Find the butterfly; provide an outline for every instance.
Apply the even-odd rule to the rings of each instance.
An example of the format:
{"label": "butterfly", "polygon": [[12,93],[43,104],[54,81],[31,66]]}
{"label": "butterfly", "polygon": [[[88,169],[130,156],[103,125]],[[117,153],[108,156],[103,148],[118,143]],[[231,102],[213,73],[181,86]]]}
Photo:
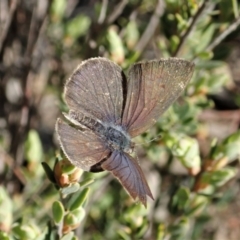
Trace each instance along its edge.
{"label": "butterfly", "polygon": [[81,63],[66,82],[64,89],[64,96],[66,103],[69,108],[69,112],[63,114],[69,123],[64,121],[59,118],[56,123],[56,130],[61,147],[64,153],[72,164],[86,171],[92,171],[105,170],[111,172],[119,181],[134,200],[137,199],[146,207],[147,201],[147,196],[153,199],[153,196],[147,182],[143,172],[137,160],[131,156],[134,146],[132,139],[149,129],[166,110],[179,96],[191,79],[194,69],[194,64],[186,60],[177,58],[162,59],[136,63],[130,67],[127,78],[120,66],[105,58],[98,57],[89,59]]}

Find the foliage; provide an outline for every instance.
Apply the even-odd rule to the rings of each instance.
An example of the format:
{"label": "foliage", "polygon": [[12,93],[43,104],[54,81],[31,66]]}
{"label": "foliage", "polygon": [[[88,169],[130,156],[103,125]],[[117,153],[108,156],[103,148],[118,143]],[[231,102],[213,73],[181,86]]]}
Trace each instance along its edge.
{"label": "foliage", "polygon": [[[230,58],[237,47],[232,42],[239,37],[239,2],[223,0],[189,1],[166,0],[78,1],[57,0],[49,1],[17,0],[9,2],[4,0],[0,4],[0,71],[2,80],[0,86],[1,91],[0,124],[0,179],[0,239],[73,239],[156,239],[160,240],[217,239],[218,228],[215,223],[214,232],[208,225],[224,212],[226,206],[233,209],[238,198],[238,189],[240,145],[239,116],[239,103],[240,95],[230,73]],[[97,56],[104,56],[114,61],[127,71],[130,65],[140,60],[174,56],[192,60],[196,64],[195,73],[183,96],[161,117],[155,126],[141,136],[136,138],[139,150],[138,157],[154,195],[154,202],[149,199],[147,209],[132,200],[121,187],[119,183],[104,172],[98,173],[87,173],[71,165],[59,149],[54,130],[55,122],[61,111],[66,111],[66,106],[62,97],[63,84],[76,66],[83,60]],[[225,91],[230,92],[231,105],[224,98],[220,105],[217,101]],[[225,239],[240,239],[240,233],[234,238],[227,235]],[[224,123],[218,126],[225,119]]]}

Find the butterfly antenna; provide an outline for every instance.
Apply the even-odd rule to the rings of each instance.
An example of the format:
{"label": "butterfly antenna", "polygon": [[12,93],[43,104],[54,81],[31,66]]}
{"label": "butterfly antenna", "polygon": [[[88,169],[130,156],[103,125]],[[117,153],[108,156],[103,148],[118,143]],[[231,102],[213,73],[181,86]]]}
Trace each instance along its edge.
{"label": "butterfly antenna", "polygon": [[161,135],[162,134],[158,134],[157,136],[149,141],[143,143],[139,143],[137,144],[136,142],[135,146],[141,145],[145,145],[146,144],[154,141],[158,139],[160,139]]}

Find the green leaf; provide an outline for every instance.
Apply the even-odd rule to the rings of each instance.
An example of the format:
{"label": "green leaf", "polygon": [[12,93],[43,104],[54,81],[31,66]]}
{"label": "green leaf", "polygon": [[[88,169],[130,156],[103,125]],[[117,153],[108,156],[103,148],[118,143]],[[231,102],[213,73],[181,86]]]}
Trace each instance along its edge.
{"label": "green leaf", "polygon": [[49,165],[45,162],[42,162],[42,166],[48,178],[52,183],[56,184],[56,182],[53,170],[51,169]]}
{"label": "green leaf", "polygon": [[27,139],[25,143],[25,156],[28,161],[33,162],[41,162],[43,154],[43,151],[41,141],[39,137],[38,132],[32,129],[28,133]]}
{"label": "green leaf", "polygon": [[85,187],[90,184],[92,184],[95,180],[91,178],[84,180],[80,182],[79,183],[81,188],[84,187]]}
{"label": "green leaf", "polygon": [[208,197],[203,195],[197,194],[192,194],[188,205],[187,208],[186,214],[190,216],[197,216],[203,213],[204,210],[209,203],[209,201],[210,201]]}
{"label": "green leaf", "polygon": [[198,34],[202,36],[201,37],[199,36],[198,40],[198,44],[196,44],[196,49],[194,50],[198,53],[197,54],[205,51],[205,50],[211,41],[216,28],[215,24],[211,24],[203,31],[201,28],[198,33]]}
{"label": "green leaf", "polygon": [[214,148],[212,151],[211,156],[214,160],[218,160],[224,157],[227,157],[229,162],[230,162],[240,157],[240,131],[236,131],[238,132],[234,133],[228,137],[220,144],[214,147]]}
{"label": "green leaf", "polygon": [[185,209],[185,208],[187,205],[189,201],[190,193],[189,189],[185,187],[180,187],[176,193],[173,197],[172,204],[175,209],[177,206],[178,210],[182,209],[181,210]]}
{"label": "green leaf", "polygon": [[205,60],[209,60],[213,58],[213,52],[205,51],[203,51],[199,53],[198,56],[200,59]]}
{"label": "green leaf", "polygon": [[0,225],[2,228],[3,229],[9,229],[11,226],[13,219],[13,202],[12,198],[11,198],[6,190],[3,186],[0,186]]}
{"label": "green leaf", "polygon": [[78,223],[82,221],[85,216],[85,210],[81,207],[79,208],[78,208],[73,211],[71,211],[71,213],[75,218],[77,222]]}
{"label": "green leaf", "polygon": [[174,224],[169,226],[169,229],[168,229],[171,234],[171,240],[177,240],[188,239],[187,236],[187,235],[189,228],[189,219],[185,217],[183,217],[179,219],[178,222]]}
{"label": "green leaf", "polygon": [[162,223],[160,224],[159,225],[157,231],[157,240],[163,240],[166,233],[166,226]]}
{"label": "green leaf", "polygon": [[81,191],[75,194],[70,198],[68,206],[69,210],[72,211],[82,206],[86,199],[89,193],[90,188],[86,188]]}
{"label": "green leaf", "polygon": [[177,157],[186,168],[190,169],[194,169],[199,172],[201,163],[199,153],[199,146],[197,140],[193,138],[183,135],[182,136],[176,135],[174,135],[175,139],[175,141],[174,139],[175,144],[173,144],[172,149],[173,155]]}
{"label": "green leaf", "polygon": [[89,17],[84,15],[79,15],[66,24],[66,35],[72,37],[74,39],[76,39],[80,37],[81,36],[85,35],[89,28],[91,23],[91,21]]}
{"label": "green leaf", "polygon": [[124,60],[125,57],[124,48],[122,41],[122,40],[118,34],[116,28],[114,27],[110,27],[108,30],[107,34],[107,38],[109,45],[109,49],[111,56],[112,60],[117,63],[121,64]]}
{"label": "green leaf", "polygon": [[61,167],[62,173],[70,174],[74,172],[76,168],[69,160],[65,159],[64,159],[60,161],[59,162]]}
{"label": "green leaf", "polygon": [[7,233],[6,233],[2,231],[0,231],[0,239],[3,240],[11,240]]}
{"label": "green leaf", "polygon": [[[126,227],[123,228],[122,226],[121,228],[117,230],[117,234],[121,237],[120,239],[129,240],[133,239],[130,237],[131,233],[131,229],[130,228],[126,226]],[[119,239],[119,237],[117,238]]]}
{"label": "green leaf", "polygon": [[17,223],[13,225],[12,230],[14,236],[19,239],[35,239],[38,233],[35,232],[34,229],[27,225],[21,225],[18,223]]}
{"label": "green leaf", "polygon": [[51,7],[51,11],[54,17],[55,22],[56,21],[60,21],[63,17],[66,9],[66,0],[54,0],[52,3]]}
{"label": "green leaf", "polygon": [[234,177],[236,175],[237,171],[235,168],[227,167],[223,168],[225,169],[220,169],[216,171],[210,172],[205,172],[202,176],[202,182],[205,183],[206,183],[219,187],[223,185],[228,181]]}
{"label": "green leaf", "polygon": [[65,211],[64,208],[63,204],[59,201],[55,201],[52,206],[52,210],[54,222],[57,224],[61,222],[64,216]]}
{"label": "green leaf", "polygon": [[79,183],[71,183],[70,185],[63,188],[61,188],[61,192],[63,195],[67,195],[72,194],[76,192],[80,189],[80,187]]}
{"label": "green leaf", "polygon": [[73,226],[75,226],[79,224],[85,216],[85,210],[81,207],[77,209],[74,209],[76,210],[69,212],[66,216],[65,214],[64,221],[64,225]]}
{"label": "green leaf", "polygon": [[125,37],[126,41],[126,43],[128,47],[130,50],[134,48],[136,44],[139,39],[139,34],[138,27],[136,21],[132,21],[134,20],[130,21],[129,22],[126,27]]}
{"label": "green leaf", "polygon": [[74,232],[70,232],[68,233],[61,238],[60,240],[73,240],[74,234]]}

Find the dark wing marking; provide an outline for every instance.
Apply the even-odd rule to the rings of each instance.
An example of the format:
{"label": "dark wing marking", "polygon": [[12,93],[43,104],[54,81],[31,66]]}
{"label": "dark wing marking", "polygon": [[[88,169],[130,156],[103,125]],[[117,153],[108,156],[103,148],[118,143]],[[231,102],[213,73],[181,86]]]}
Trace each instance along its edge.
{"label": "dark wing marking", "polygon": [[147,195],[153,199],[153,197],[144,175],[141,168],[137,162],[136,160],[126,153],[121,152],[117,151],[114,151],[108,159],[101,164],[102,168],[106,170],[111,172],[120,182],[134,200],[137,198],[143,203],[146,208]]}
{"label": "dark wing marking", "polygon": [[110,154],[110,150],[109,150],[95,133],[89,130],[80,131],[72,127],[65,123],[59,118],[56,123],[56,130],[61,147],[71,163],[76,166],[86,171],[89,171],[91,167],[108,156]]}
{"label": "dark wing marking", "polygon": [[130,68],[127,86],[127,97],[122,120],[122,125],[125,126],[129,133],[132,137],[136,136],[144,132],[156,122],[158,118],[179,96],[190,80],[194,70],[194,64],[186,60],[175,58],[168,59],[163,59],[140,63],[135,64]]}
{"label": "dark wing marking", "polygon": [[122,113],[123,96],[122,89],[122,84],[123,74],[122,70],[119,66],[105,58],[92,58],[81,63],[74,72],[67,82],[65,86],[65,90],[64,94],[66,102],[70,109],[81,112],[85,115],[92,118],[96,118],[102,121],[112,122],[115,123],[120,120]]}

